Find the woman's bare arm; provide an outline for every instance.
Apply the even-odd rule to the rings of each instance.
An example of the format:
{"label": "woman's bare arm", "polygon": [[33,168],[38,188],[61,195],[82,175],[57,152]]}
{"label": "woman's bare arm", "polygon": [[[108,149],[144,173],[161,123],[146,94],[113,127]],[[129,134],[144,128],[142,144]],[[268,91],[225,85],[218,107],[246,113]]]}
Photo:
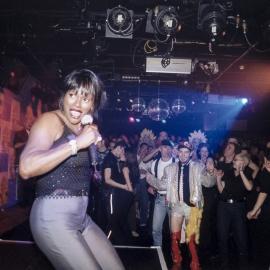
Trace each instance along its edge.
{"label": "woman's bare arm", "polygon": [[[34,124],[30,132],[28,141],[21,155],[20,160],[19,171],[22,178],[27,179],[32,177],[41,175],[48,172],[54,168],[66,159],[72,155],[72,149],[68,142],[60,145],[56,147],[52,148],[53,143],[62,135],[64,126],[54,112],[49,112],[42,115]],[[95,134],[91,127],[86,127],[78,137],[76,137],[77,145],[78,150],[82,149],[86,147],[95,141]]]}

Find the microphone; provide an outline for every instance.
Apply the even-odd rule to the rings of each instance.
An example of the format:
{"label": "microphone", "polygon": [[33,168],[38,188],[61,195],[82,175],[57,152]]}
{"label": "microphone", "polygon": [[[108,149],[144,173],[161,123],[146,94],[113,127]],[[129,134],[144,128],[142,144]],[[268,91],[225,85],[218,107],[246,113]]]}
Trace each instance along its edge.
{"label": "microphone", "polygon": [[[91,165],[96,166],[97,164],[97,155],[96,144],[94,144],[102,140],[101,136],[100,135],[97,139],[97,141],[89,146],[89,154],[91,161]],[[93,123],[93,119],[92,115],[88,114],[82,117],[81,122],[82,126],[91,125]]]}

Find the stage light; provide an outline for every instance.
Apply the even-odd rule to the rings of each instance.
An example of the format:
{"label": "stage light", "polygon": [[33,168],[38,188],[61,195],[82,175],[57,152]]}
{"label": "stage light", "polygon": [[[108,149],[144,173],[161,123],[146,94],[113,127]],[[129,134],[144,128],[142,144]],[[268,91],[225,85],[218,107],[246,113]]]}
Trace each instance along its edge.
{"label": "stage light", "polygon": [[179,18],[178,13],[175,8],[176,7],[168,6],[156,6],[154,9],[149,11],[147,21],[146,28],[146,32],[151,33],[157,33],[161,35],[170,36],[181,29],[180,19]]}
{"label": "stage light", "polygon": [[105,35],[106,37],[117,38],[127,38],[131,39],[132,38],[133,26],[133,11],[121,6],[118,6],[107,10],[106,29]]}
{"label": "stage light", "polygon": [[224,31],[226,24],[226,11],[224,7],[220,4],[211,4],[201,1],[198,10],[198,28],[208,34],[209,37],[214,38],[216,37]]}
{"label": "stage light", "polygon": [[140,118],[136,118],[135,120],[138,124],[139,122],[140,124],[141,120]]}
{"label": "stage light", "polygon": [[248,103],[248,99],[246,98],[241,98],[241,102],[244,106],[245,105]]}
{"label": "stage light", "polygon": [[134,123],[135,122],[135,118],[131,116],[128,118],[129,123]]}

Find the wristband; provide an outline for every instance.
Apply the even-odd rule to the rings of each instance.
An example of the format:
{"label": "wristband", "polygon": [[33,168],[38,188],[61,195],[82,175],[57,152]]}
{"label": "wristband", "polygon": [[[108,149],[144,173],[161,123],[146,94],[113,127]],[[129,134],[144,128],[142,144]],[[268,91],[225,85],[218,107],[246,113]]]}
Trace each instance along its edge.
{"label": "wristband", "polygon": [[77,143],[75,139],[73,139],[68,142],[68,143],[71,147],[71,154],[73,155],[77,155],[78,148],[77,147]]}

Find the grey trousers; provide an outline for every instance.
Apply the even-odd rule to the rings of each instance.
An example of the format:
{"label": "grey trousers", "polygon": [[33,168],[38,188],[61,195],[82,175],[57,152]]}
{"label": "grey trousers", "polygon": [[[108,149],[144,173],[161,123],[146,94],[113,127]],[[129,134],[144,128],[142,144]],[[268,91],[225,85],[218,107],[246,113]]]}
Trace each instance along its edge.
{"label": "grey trousers", "polygon": [[84,197],[48,198],[39,198],[34,201],[30,216],[30,225],[35,242],[57,270],[90,270],[99,269],[112,270],[124,269],[123,265],[114,248],[101,230],[86,213],[88,201],[88,197]]}

